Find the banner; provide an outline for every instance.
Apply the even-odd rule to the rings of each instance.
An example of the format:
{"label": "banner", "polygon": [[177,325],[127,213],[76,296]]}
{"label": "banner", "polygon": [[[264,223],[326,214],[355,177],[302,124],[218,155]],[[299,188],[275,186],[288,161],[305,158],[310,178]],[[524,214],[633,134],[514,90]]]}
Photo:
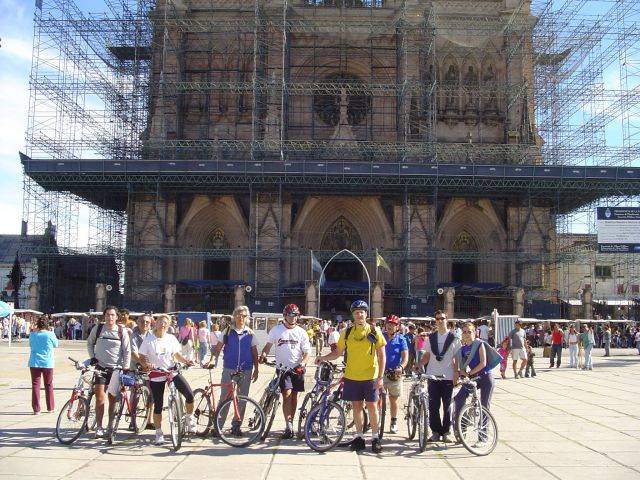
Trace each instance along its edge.
{"label": "banner", "polygon": [[640,208],[636,207],[597,207],[597,231],[598,251],[601,253],[636,253],[640,252]]}

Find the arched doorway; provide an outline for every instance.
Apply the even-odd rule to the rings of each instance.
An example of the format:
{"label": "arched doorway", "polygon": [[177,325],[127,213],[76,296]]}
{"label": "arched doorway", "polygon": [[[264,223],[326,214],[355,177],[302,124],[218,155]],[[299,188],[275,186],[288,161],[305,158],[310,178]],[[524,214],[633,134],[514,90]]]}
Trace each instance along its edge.
{"label": "arched doorway", "polygon": [[[321,311],[329,312],[334,316],[340,315],[344,317],[348,314],[349,306],[354,299],[362,296],[363,283],[366,283],[365,274],[360,263],[348,254],[343,257],[339,256],[330,263],[325,270],[325,284],[321,301]],[[337,252],[344,249],[357,252],[362,251],[362,241],[357,230],[344,216],[340,216],[334,222],[324,233],[321,243],[321,250]]]}
{"label": "arched doorway", "polygon": [[[453,283],[472,284],[478,282],[478,269],[476,261],[462,258],[452,262],[451,275],[451,279]],[[452,246],[451,250],[457,253],[474,252],[478,252],[477,244],[473,237],[466,230],[462,230],[456,238]]]}

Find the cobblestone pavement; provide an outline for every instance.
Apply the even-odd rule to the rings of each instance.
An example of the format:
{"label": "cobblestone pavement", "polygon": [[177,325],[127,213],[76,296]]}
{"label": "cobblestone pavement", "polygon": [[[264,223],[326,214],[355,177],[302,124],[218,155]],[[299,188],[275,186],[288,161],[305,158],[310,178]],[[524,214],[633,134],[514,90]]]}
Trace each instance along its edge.
{"label": "cobblestone pavement", "polygon": [[[497,380],[491,409],[498,423],[500,443],[488,457],[473,457],[461,446],[436,445],[419,455],[415,442],[406,440],[403,419],[397,435],[385,434],[383,454],[374,455],[369,450],[360,454],[337,450],[324,454],[313,453],[301,442],[277,438],[283,427],[280,417],[266,442],[244,449],[229,448],[217,440],[205,439],[189,440],[177,454],[168,448],[152,446],[152,430],[109,448],[104,441],[82,437],[71,447],[60,445],[53,435],[57,413],[33,416],[30,407],[30,380],[27,366],[28,346],[24,341],[9,348],[5,342],[0,347],[3,366],[0,377],[0,477],[85,479],[90,478],[180,479],[229,478],[241,474],[243,479],[373,479],[389,475],[406,480],[430,477],[440,480],[497,478],[501,480],[512,479],[640,479],[640,357],[635,350],[613,350],[614,357],[602,358],[602,351],[595,350],[594,371],[586,372],[564,368],[550,370],[543,367],[547,361],[537,356],[538,375],[536,379]],[[63,342],[56,354],[57,359],[54,382],[57,408],[65,403],[77,376],[66,356],[86,359],[84,342]],[[193,389],[203,384],[207,372],[193,368],[186,373]],[[252,386],[252,397],[258,397],[270,377],[271,370],[263,367],[258,383]]]}

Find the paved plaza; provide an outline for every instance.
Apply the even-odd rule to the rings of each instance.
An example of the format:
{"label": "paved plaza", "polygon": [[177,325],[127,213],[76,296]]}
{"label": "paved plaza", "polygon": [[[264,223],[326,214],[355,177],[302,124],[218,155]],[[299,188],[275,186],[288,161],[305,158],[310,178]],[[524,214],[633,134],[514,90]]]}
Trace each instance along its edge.
{"label": "paved plaza", "polygon": [[[607,480],[640,478],[640,358],[635,350],[613,350],[614,357],[602,358],[602,351],[596,350],[592,373],[565,369],[549,371],[546,359],[537,358],[538,378],[497,380],[491,409],[498,423],[500,443],[489,457],[474,457],[461,446],[436,445],[419,455],[415,441],[406,440],[403,417],[399,421],[401,428],[397,435],[385,434],[383,454],[375,455],[368,450],[360,455],[339,449],[322,455],[310,451],[303,442],[278,439],[283,425],[280,417],[268,441],[245,449],[231,449],[217,440],[189,440],[178,453],[152,445],[152,430],[109,448],[104,441],[82,437],[71,447],[60,445],[53,436],[57,413],[34,416],[31,412],[27,341],[9,348],[4,342],[0,347],[3,363],[0,379],[0,477],[85,479],[95,478],[178,479],[221,478],[304,480],[393,478],[406,480],[432,478],[440,480],[457,479],[590,479]],[[56,407],[62,407],[78,377],[66,356],[86,359],[84,342],[60,342],[55,373]],[[264,366],[258,382],[252,386],[252,396],[258,397],[270,377],[270,369]],[[203,384],[207,373],[199,368],[186,372],[193,389]]]}

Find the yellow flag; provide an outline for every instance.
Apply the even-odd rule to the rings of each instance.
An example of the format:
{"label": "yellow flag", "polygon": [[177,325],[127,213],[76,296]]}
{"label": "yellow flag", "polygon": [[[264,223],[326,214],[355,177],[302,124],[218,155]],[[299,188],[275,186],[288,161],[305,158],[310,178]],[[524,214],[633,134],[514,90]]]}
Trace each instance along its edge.
{"label": "yellow flag", "polygon": [[376,267],[381,267],[385,269],[389,272],[391,272],[391,270],[387,263],[381,255],[376,251]]}

